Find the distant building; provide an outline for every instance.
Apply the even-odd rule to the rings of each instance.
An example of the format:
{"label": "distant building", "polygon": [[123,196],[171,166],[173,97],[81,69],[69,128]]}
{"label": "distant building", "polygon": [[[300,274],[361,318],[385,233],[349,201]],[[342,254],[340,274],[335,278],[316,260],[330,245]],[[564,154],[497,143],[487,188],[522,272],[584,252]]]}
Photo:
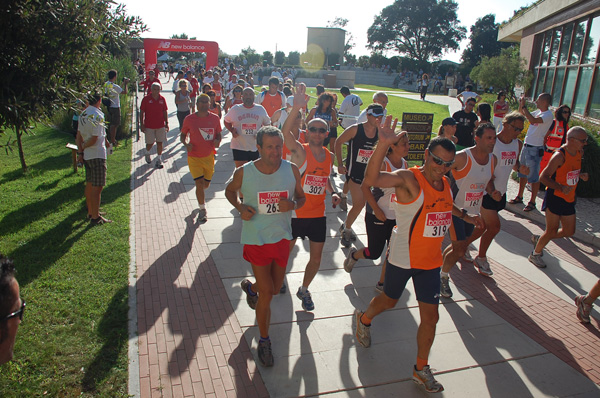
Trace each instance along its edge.
{"label": "distant building", "polygon": [[553,98],[552,105],[557,106],[564,104],[569,105],[574,113],[600,120],[600,0],[544,0],[532,6],[520,15],[514,17],[506,24],[500,28],[498,36],[499,41],[520,43],[521,56],[527,60],[528,67],[533,73],[534,81],[529,94],[534,98],[542,92],[550,92]]}
{"label": "distant building", "polygon": [[345,42],[345,30],[340,28],[330,28],[308,27],[307,42],[307,52],[309,53],[322,52],[325,63],[326,66],[335,63],[328,59],[331,54],[338,54],[338,58],[337,63],[342,63],[343,59]]}

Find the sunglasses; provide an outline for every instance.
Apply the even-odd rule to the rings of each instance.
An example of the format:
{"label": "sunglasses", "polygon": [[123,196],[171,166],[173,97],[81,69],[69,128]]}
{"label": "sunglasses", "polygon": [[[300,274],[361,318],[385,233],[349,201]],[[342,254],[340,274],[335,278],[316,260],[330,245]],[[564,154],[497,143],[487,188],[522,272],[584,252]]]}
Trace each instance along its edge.
{"label": "sunglasses", "polygon": [[519,133],[522,132],[524,128],[520,128],[513,126],[515,125],[509,124],[515,131]]}
{"label": "sunglasses", "polygon": [[446,161],[437,156],[431,152],[429,152],[429,154],[433,160],[437,165],[442,165],[446,167],[450,167],[454,164],[455,160],[454,159],[451,161]]}
{"label": "sunglasses", "polygon": [[14,317],[19,316],[19,317],[22,322],[24,314],[26,305],[26,301],[22,301],[22,304],[20,309],[8,315],[2,319],[0,321],[5,321]]}
{"label": "sunglasses", "polygon": [[232,92],[236,93],[240,93],[243,91],[239,90],[235,90]]}
{"label": "sunglasses", "polygon": [[323,133],[327,133],[328,131],[327,129],[323,128],[310,127],[309,126],[308,131],[313,133],[317,132],[323,134]]}

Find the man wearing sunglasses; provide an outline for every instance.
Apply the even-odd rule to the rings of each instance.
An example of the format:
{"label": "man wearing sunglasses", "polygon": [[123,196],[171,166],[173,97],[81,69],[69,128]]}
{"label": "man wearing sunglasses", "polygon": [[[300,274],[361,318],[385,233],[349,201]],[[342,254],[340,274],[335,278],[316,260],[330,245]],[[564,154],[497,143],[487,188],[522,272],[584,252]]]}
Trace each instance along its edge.
{"label": "man wearing sunglasses", "polygon": [[[347,128],[336,141],[335,148],[335,153],[338,163],[338,173],[346,175],[346,180],[352,197],[353,205],[348,213],[346,221],[340,228],[342,245],[348,248],[357,237],[351,229],[354,222],[364,207],[366,202],[361,187],[366,167],[376,145],[378,140],[378,127],[380,127],[384,114],[384,110],[382,106],[378,104],[372,104],[367,107],[367,121],[363,123],[353,125]],[[342,161],[342,145],[348,142],[348,151],[345,166]]]}
{"label": "man wearing sunglasses", "polygon": [[[398,140],[395,130],[397,118],[391,127],[392,116],[387,116],[384,126],[380,131],[380,140],[368,164],[365,174],[365,184],[382,188],[395,188],[396,199],[393,203],[397,226],[392,233],[389,246],[383,291],[371,301],[367,310],[363,313],[356,309],[354,313],[355,336],[362,347],[369,347],[371,343],[370,329],[371,321],[380,313],[395,306],[402,294],[409,279],[413,280],[421,318],[417,336],[417,357],[413,372],[413,381],[425,387],[428,392],[443,392],[443,387],[434,377],[428,364],[428,359],[435,335],[436,326],[439,318],[440,268],[443,261],[441,247],[443,240],[451,225],[453,215],[462,217],[466,223],[482,226],[482,220],[477,216],[465,215],[453,202],[452,194],[449,181],[445,176],[455,162],[455,146],[449,139],[442,137],[433,138],[425,152],[425,164],[421,167],[415,167],[388,172],[379,170],[389,147]],[[407,134],[403,131],[400,136]]]}
{"label": "man wearing sunglasses", "polygon": [[[288,117],[283,126],[282,131],[284,138],[284,143],[291,153],[291,162],[297,165],[301,174],[301,183],[306,199],[305,205],[301,208],[296,210],[292,219],[292,240],[290,244],[290,253],[295,245],[297,238],[304,239],[308,237],[310,244],[310,257],[305,269],[302,285],[297,292],[297,296],[302,302],[302,306],[305,311],[314,311],[314,304],[308,288],[319,269],[326,236],[325,200],[327,191],[332,192],[332,203],[334,207],[341,201],[337,193],[333,192],[333,186],[329,178],[333,163],[333,155],[322,145],[329,132],[329,125],[325,120],[318,118],[310,119],[306,133],[306,143],[301,143],[297,141],[292,132],[294,117]],[[299,84],[296,89],[294,100],[290,115],[298,115],[307,104],[305,93],[307,87],[303,84]]]}
{"label": "man wearing sunglasses", "polygon": [[587,145],[588,135],[582,127],[577,126],[571,128],[567,133],[567,142],[554,152],[548,164],[540,176],[540,180],[547,188],[542,207],[546,217],[546,227],[542,236],[532,235],[531,240],[534,246],[534,251],[528,256],[528,260],[538,268],[545,268],[546,265],[542,258],[542,251],[550,240],[569,237],[574,234],[576,223],[575,207],[576,197],[576,190],[579,180],[587,181],[589,176],[581,171],[581,164],[584,146]]}
{"label": "man wearing sunglasses", "polygon": [[[453,294],[449,284],[449,273],[460,257],[465,256],[467,261],[473,261],[468,253],[469,239],[474,231],[473,224],[466,222],[466,215],[479,216],[482,200],[486,190],[496,202],[501,200],[502,194],[496,189],[492,178],[494,170],[497,165],[497,159],[493,153],[496,140],[496,131],[493,123],[483,123],[478,126],[475,132],[475,146],[468,148],[457,153],[455,162],[451,168],[452,176],[455,182],[453,184],[454,202],[462,211],[461,215],[452,217],[452,226],[450,230],[451,244],[444,249],[444,257],[440,281],[441,282],[440,293],[442,297],[451,298]],[[491,270],[481,268],[480,273],[487,276],[492,275]],[[482,229],[478,229],[477,234],[481,233]]]}
{"label": "man wearing sunglasses", "polygon": [[13,354],[14,346],[18,329],[23,317],[25,309],[25,303],[20,297],[19,285],[15,277],[15,270],[13,262],[9,259],[0,254],[0,365],[12,360]]}

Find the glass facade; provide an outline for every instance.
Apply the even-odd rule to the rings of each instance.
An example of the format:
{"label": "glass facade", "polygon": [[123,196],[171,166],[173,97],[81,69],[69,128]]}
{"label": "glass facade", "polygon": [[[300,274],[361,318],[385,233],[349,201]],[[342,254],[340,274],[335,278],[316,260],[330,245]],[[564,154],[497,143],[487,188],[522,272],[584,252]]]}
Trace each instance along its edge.
{"label": "glass facade", "polygon": [[535,99],[541,92],[548,92],[553,96],[552,105],[556,107],[562,104],[570,105],[574,113],[600,119],[600,15],[594,14],[565,24],[536,35],[533,56],[533,74],[532,95]]}

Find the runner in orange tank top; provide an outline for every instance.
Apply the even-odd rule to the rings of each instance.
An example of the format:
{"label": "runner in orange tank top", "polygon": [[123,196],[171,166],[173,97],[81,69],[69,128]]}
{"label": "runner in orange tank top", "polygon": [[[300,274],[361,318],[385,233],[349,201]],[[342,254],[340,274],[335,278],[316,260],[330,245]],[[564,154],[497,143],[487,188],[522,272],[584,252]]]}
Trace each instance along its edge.
{"label": "runner in orange tank top", "polygon": [[576,197],[575,192],[579,180],[588,181],[588,173],[581,173],[581,161],[584,147],[587,143],[588,135],[582,127],[572,127],[567,133],[567,142],[555,152],[540,177],[541,181],[547,188],[542,208],[545,212],[546,218],[546,227],[542,236],[532,235],[531,241],[534,245],[534,251],[528,256],[528,260],[539,268],[545,268],[546,265],[542,258],[543,250],[550,240],[568,237],[574,235],[576,222],[575,207]]}
{"label": "runner in orange tank top", "polygon": [[398,119],[391,125],[392,116],[387,116],[384,125],[379,131],[379,142],[367,166],[364,179],[366,184],[383,188],[395,188],[396,198],[396,219],[398,228],[393,232],[389,251],[383,292],[371,301],[368,309],[363,313],[355,309],[355,335],[359,343],[365,347],[369,347],[371,342],[370,325],[373,318],[382,312],[395,306],[403,292],[408,281],[412,277],[419,306],[421,321],[418,331],[416,364],[413,369],[413,381],[424,386],[428,392],[443,392],[443,386],[435,380],[428,364],[429,353],[435,337],[435,331],[438,318],[440,278],[440,267],[442,263],[441,243],[449,229],[452,215],[463,216],[464,221],[482,227],[481,217],[474,215],[463,215],[462,211],[453,204],[449,183],[445,176],[454,162],[455,154],[455,146],[449,139],[442,137],[434,137],[425,153],[425,162],[423,167],[395,171],[391,173],[380,170],[380,166],[390,145],[399,138],[394,132]]}
{"label": "runner in orange tank top", "polygon": [[282,128],[284,143],[291,153],[291,162],[297,165],[302,176],[301,183],[306,199],[305,205],[296,211],[292,220],[292,235],[293,239],[290,244],[290,251],[292,250],[298,238],[304,239],[308,237],[310,244],[310,258],[305,270],[302,286],[299,287],[296,295],[302,302],[303,309],[307,311],[314,311],[314,304],[308,288],[320,268],[321,259],[326,236],[326,224],[325,209],[326,191],[332,192],[332,203],[334,207],[341,201],[339,195],[333,191],[333,186],[329,178],[333,166],[332,155],[323,145],[330,128],[325,120],[317,118],[311,120],[308,124],[306,132],[306,143],[302,144],[295,138],[292,132],[292,127],[296,121],[295,115],[300,114],[302,109],[306,106],[305,85],[300,83],[296,90],[294,104]]}

